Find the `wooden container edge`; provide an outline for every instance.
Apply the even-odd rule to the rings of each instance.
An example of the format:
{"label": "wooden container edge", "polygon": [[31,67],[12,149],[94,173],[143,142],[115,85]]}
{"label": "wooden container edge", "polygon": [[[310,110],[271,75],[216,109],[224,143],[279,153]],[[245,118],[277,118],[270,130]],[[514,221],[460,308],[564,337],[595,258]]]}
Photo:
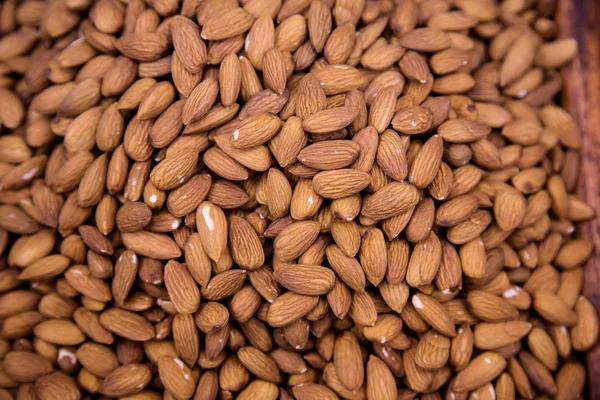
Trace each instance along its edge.
{"label": "wooden container edge", "polygon": [[[562,104],[579,124],[582,140],[581,152],[580,177],[576,193],[596,210],[600,211],[600,9],[600,3],[595,0],[559,0],[556,18],[559,30],[559,36],[565,38],[572,37],[577,40],[579,48],[579,57],[561,70],[563,81]],[[583,293],[600,311],[600,223],[597,218],[588,223],[581,224],[579,233],[584,237],[594,241],[594,250],[591,258],[585,268]],[[600,347],[597,343],[585,356],[588,370],[588,399],[600,399]]]}

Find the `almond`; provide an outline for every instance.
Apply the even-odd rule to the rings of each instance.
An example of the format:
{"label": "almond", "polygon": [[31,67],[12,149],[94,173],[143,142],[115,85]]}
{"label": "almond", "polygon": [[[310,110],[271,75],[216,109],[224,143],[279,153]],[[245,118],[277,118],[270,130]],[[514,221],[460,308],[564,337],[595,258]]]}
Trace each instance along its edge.
{"label": "almond", "polygon": [[314,265],[299,264],[283,266],[276,269],[273,275],[274,279],[283,286],[294,293],[311,296],[326,294],[333,288],[335,279],[334,272],[326,268]]}
{"label": "almond", "polygon": [[304,119],[303,124],[303,128],[307,131],[313,133],[320,134],[335,131],[346,127],[352,123],[358,115],[358,109],[347,106],[342,106],[316,112]]}
{"label": "almond", "polygon": [[106,377],[98,389],[100,393],[109,396],[127,396],[137,393],[149,383],[152,375],[148,365],[140,364],[128,364],[115,369]]}
{"label": "almond", "polygon": [[340,170],[335,170],[318,173],[313,180],[313,184],[316,192],[323,197],[335,199],[336,198],[346,197],[357,193],[364,189],[369,183],[371,179],[368,174],[358,170],[350,169],[338,169]]}
{"label": "almond", "polygon": [[15,380],[18,382],[33,382],[38,378],[52,371],[52,367],[48,360],[38,354],[21,351],[12,351],[5,355],[3,362],[3,367],[4,371],[10,378]]}
{"label": "almond", "polygon": [[281,121],[278,117],[265,113],[251,116],[240,123],[233,132],[230,142],[235,148],[244,149],[253,147],[260,144],[264,144],[276,135],[281,126]]}
{"label": "almond", "polygon": [[54,372],[54,373],[46,375],[36,380],[35,385],[35,394],[42,400],[49,400],[57,396],[67,399],[75,399],[81,397],[81,393],[74,379],[62,372]]}
{"label": "almond", "polygon": [[273,245],[275,254],[281,261],[289,261],[298,257],[307,250],[316,239],[319,232],[319,225],[317,222],[309,221],[303,221],[294,223],[283,229],[276,238]]}
{"label": "almond", "polygon": [[446,336],[451,337],[456,336],[456,331],[452,317],[444,310],[440,303],[431,297],[424,294],[416,294],[412,296],[412,304],[419,315],[436,330]]}
{"label": "almond", "polygon": [[452,388],[457,391],[471,390],[480,386],[492,380],[502,372],[506,366],[506,361],[498,353],[490,352],[485,352],[473,359],[465,369],[459,372],[452,384]]}
{"label": "almond", "polygon": [[276,327],[284,326],[300,318],[310,311],[318,303],[318,297],[312,296],[305,296],[293,293],[294,292],[288,292],[275,299],[269,308],[267,317],[270,325]]}
{"label": "almond", "polygon": [[229,234],[229,238],[231,245],[231,254],[233,259],[240,267],[251,270],[259,268],[264,264],[265,258],[263,249],[257,234],[249,223],[245,219],[235,216],[230,219]]}
{"label": "almond", "polygon": [[349,332],[343,332],[336,338],[333,356],[336,373],[342,384],[349,390],[356,390],[361,387],[364,381],[364,376],[365,372],[362,360],[360,347],[355,335]]}
{"label": "almond", "polygon": [[444,32],[440,30],[432,28],[419,28],[411,30],[402,36],[400,40],[401,45],[409,49],[424,52],[433,52],[443,50],[451,45],[450,37]]}
{"label": "almond", "polygon": [[367,395],[371,398],[375,398],[391,400],[396,399],[397,395],[397,391],[394,377],[386,364],[380,358],[371,355],[367,363],[366,372]]}
{"label": "almond", "polygon": [[136,253],[145,256],[160,259],[167,259],[179,257],[181,255],[181,251],[173,240],[168,235],[141,230],[136,232],[122,232],[122,239],[125,246]]}
{"label": "almond", "polygon": [[154,330],[151,324],[140,316],[132,312],[115,308],[110,308],[102,313],[100,316],[100,323],[103,327],[119,336],[135,341],[143,341],[152,339],[154,336]]}
{"label": "almond", "polygon": [[352,141],[348,140],[328,140],[315,143],[304,148],[298,155],[298,160],[309,167],[321,170],[333,170],[343,168],[351,164],[358,158],[360,150],[359,145]]}
{"label": "almond", "polygon": [[200,302],[200,292],[194,280],[185,267],[173,260],[170,260],[165,267],[164,275],[166,288],[170,298],[178,312],[182,314],[189,314],[194,313],[198,309]]}
{"label": "almond", "polygon": [[[376,219],[385,219],[397,215],[403,211],[415,205],[418,201],[418,194],[416,188],[410,184],[399,182],[394,182],[385,186],[372,195],[364,204],[361,213],[363,216]],[[391,201],[392,198],[402,200],[395,202]]]}
{"label": "almond", "polygon": [[201,34],[202,39],[207,40],[221,40],[229,38],[245,32],[251,27],[253,20],[252,15],[243,9],[238,7],[229,10],[220,15],[213,16],[204,23]]}
{"label": "almond", "polygon": [[202,202],[197,210],[197,224],[198,232],[201,233],[202,243],[204,249],[211,259],[218,261],[223,253],[224,249],[227,244],[227,222],[221,209],[208,202]]}
{"label": "almond", "polygon": [[189,398],[194,394],[195,388],[195,383],[191,375],[191,371],[184,363],[181,359],[166,356],[160,358],[158,364],[158,370],[161,380],[165,386],[165,388],[177,398]]}
{"label": "almond", "polygon": [[54,319],[52,320],[43,321],[34,328],[34,334],[39,338],[53,344],[70,346],[77,345],[85,341],[85,336],[77,326],[73,322],[66,320]]}
{"label": "almond", "polygon": [[207,52],[204,42],[200,36],[200,29],[196,24],[185,18],[178,18],[171,22],[169,26],[175,50],[180,55],[180,59],[185,68],[192,73],[197,73],[201,71],[206,62]]}

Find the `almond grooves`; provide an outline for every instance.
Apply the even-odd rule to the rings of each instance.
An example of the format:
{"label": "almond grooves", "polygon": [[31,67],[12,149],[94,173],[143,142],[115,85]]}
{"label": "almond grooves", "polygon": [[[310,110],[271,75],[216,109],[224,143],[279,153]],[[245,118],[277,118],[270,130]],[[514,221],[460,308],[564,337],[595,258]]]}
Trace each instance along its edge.
{"label": "almond grooves", "polygon": [[248,400],[540,398],[578,399],[587,381],[580,354],[595,346],[599,330],[598,313],[582,293],[584,265],[594,250],[591,241],[576,236],[577,225],[595,217],[595,210],[573,195],[578,175],[579,128],[567,112],[552,102],[561,88],[559,69],[577,57],[577,41],[556,37],[555,0],[184,0],[4,1],[0,9],[0,399],[236,399]]}

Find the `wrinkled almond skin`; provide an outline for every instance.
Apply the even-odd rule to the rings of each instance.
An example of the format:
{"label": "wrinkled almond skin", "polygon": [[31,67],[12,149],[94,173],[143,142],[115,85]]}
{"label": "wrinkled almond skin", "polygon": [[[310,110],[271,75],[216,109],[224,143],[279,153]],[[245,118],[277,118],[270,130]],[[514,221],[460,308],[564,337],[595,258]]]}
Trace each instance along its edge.
{"label": "wrinkled almond skin", "polygon": [[170,261],[165,267],[165,272],[164,270],[166,288],[175,307],[181,314],[189,314],[194,313],[198,309],[200,302],[200,292],[195,281],[183,266],[175,261]]}
{"label": "wrinkled almond skin", "polygon": [[335,276],[331,270],[317,266],[297,264],[279,268],[275,271],[273,276],[275,280],[288,289],[298,294],[313,295],[326,294],[333,288]]}
{"label": "wrinkled almond skin", "polygon": [[355,390],[362,386],[364,378],[364,368],[362,363],[359,344],[355,336],[350,333],[342,333],[335,341],[333,356],[336,372],[342,383],[348,390]]}

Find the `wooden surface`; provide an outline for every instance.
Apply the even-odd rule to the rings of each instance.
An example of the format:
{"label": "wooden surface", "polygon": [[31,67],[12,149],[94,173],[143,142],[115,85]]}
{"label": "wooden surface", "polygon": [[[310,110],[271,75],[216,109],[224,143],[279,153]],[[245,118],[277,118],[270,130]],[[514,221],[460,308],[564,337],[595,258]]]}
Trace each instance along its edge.
{"label": "wooden surface", "polygon": [[[579,43],[579,59],[574,62],[562,71],[564,82],[562,98],[563,105],[579,123],[582,138],[580,180],[577,193],[600,214],[600,11],[600,2],[596,0],[559,0],[557,19],[561,37],[574,37]],[[584,224],[579,228],[582,235],[593,240],[595,247],[592,258],[586,267],[584,293],[599,311],[600,307],[600,222],[597,218],[590,223]],[[600,399],[600,348],[597,344],[586,356],[588,367],[589,399]]]}

